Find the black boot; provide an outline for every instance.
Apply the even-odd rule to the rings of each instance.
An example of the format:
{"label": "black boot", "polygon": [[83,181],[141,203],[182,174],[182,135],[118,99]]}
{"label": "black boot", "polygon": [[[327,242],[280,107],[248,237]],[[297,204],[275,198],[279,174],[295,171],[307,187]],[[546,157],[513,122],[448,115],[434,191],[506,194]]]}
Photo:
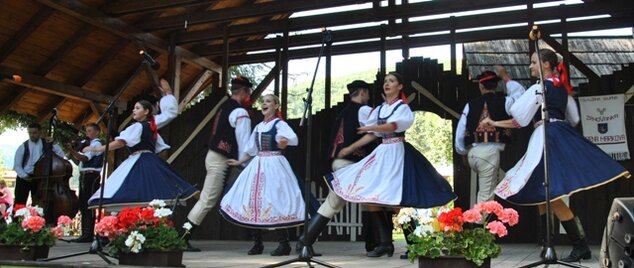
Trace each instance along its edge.
{"label": "black boot", "polygon": [[[541,259],[545,258],[545,256],[547,248],[547,241],[546,239],[548,235],[549,237],[551,242],[554,246],[554,229],[552,228],[554,220],[555,219],[551,219],[551,228],[547,228],[547,216],[546,214],[542,214],[541,216],[540,214],[540,237],[541,237],[539,242],[541,246],[540,257]],[[550,231],[550,233],[547,232]]]}
{"label": "black boot", "polygon": [[369,252],[379,245],[377,230],[373,225],[372,221],[370,219],[370,214],[373,212],[367,211],[363,211],[362,214],[362,233],[365,234],[365,248],[366,252]]}
{"label": "black boot", "polygon": [[278,235],[278,240],[279,244],[277,248],[269,254],[272,256],[286,256],[290,254],[291,250],[289,239],[288,229],[277,229],[276,231]]}
{"label": "black boot", "polygon": [[309,225],[303,228],[307,228],[306,233],[306,237],[300,236],[296,245],[296,254],[302,254],[302,250],[305,245],[308,250],[310,255],[315,256],[321,256],[321,254],[315,253],[312,247],[317,238],[322,231],[326,226],[330,220],[330,219],[316,212],[308,224]]}
{"label": "black boot", "polygon": [[94,218],[90,215],[87,213],[81,215],[81,228],[82,232],[81,236],[75,239],[70,240],[70,242],[83,243],[88,243],[93,241],[94,237],[93,230],[94,232]]}
{"label": "black boot", "polygon": [[[416,228],[415,222],[414,221],[410,221],[408,225],[411,227],[407,228],[404,228],[402,229],[405,240],[408,246],[412,244],[411,239],[410,241],[409,236],[412,232],[411,233],[411,228]],[[407,251],[401,255],[400,254],[400,259],[408,259],[409,250],[405,250]]]}
{"label": "black boot", "polygon": [[573,245],[573,249],[569,256],[561,260],[564,262],[577,262],[584,258],[586,260],[591,258],[591,252],[588,246],[584,230],[579,218],[575,217],[573,219],[566,221],[562,221],[561,223],[566,231],[568,236],[571,240]]}
{"label": "black boot", "polygon": [[186,243],[186,247],[185,251],[188,252],[199,252],[202,250],[201,249],[194,247],[190,244],[190,241],[189,241],[194,231],[197,227],[198,226],[194,224],[189,221],[186,221],[191,224],[192,227],[187,234],[185,229],[181,229],[179,233],[180,236],[184,239]]}
{"label": "black boot", "polygon": [[262,254],[263,250],[262,234],[261,230],[253,230],[252,232],[252,236],[254,243],[250,250],[246,253],[249,255],[258,255]]}
{"label": "black boot", "polygon": [[386,216],[384,211],[379,211],[377,212],[372,212],[370,215],[373,222],[373,226],[378,230],[380,244],[372,251],[367,253],[366,256],[371,257],[380,257],[387,254],[388,258],[392,256],[394,251],[394,247],[392,241],[392,231],[389,227],[387,216]]}

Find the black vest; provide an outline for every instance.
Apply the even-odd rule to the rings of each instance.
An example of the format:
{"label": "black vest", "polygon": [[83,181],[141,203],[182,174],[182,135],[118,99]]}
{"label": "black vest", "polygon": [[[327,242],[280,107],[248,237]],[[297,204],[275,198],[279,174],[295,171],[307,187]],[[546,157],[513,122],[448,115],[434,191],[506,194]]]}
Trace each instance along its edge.
{"label": "black vest", "polygon": [[[546,93],[548,117],[556,119],[565,120],[565,114],[567,105],[568,97],[566,89],[563,87],[555,87],[552,81],[549,80],[545,80]],[[542,114],[540,110],[537,111],[534,117],[534,121],[536,122],[541,120]]]}
{"label": "black vest", "polygon": [[208,143],[208,148],[213,151],[217,152],[231,159],[238,159],[238,146],[235,134],[235,129],[229,122],[229,115],[234,110],[241,107],[239,103],[233,99],[229,99],[224,103],[222,105],[212,121],[211,136]]}
{"label": "black vest", "polygon": [[142,122],[140,122],[142,126],[142,130],[141,134],[140,141],[139,143],[129,148],[132,153],[143,150],[148,150],[152,152],[156,151],[155,150],[155,145],[156,141],[154,139],[154,134],[151,129],[150,127],[150,123],[146,121]]}
{"label": "black vest", "polygon": [[[352,101],[342,109],[335,122],[335,127],[331,136],[331,142],[330,159],[335,159],[340,151],[344,148],[352,144],[364,136],[364,134],[357,134],[357,130],[360,126],[359,122],[358,113],[361,107],[366,106]],[[345,159],[356,162],[364,158],[373,149],[374,145],[371,143],[367,145],[357,149],[352,153],[343,158]]]}
{"label": "black vest", "polygon": [[[22,167],[24,168],[27,163],[30,156],[29,140],[27,139],[23,144],[24,150],[22,162]],[[44,138],[41,138],[41,142],[42,146],[46,145],[46,142]],[[44,151],[44,148],[42,148],[42,151]]]}
{"label": "black vest", "polygon": [[487,93],[469,102],[469,112],[467,116],[467,123],[464,140],[465,145],[469,145],[473,143],[482,143],[489,142],[508,143],[510,140],[510,131],[502,128],[488,127],[490,128],[480,128],[479,123],[484,119],[488,117],[495,121],[510,119],[511,117],[506,113],[505,106],[505,97],[496,95],[495,93]]}
{"label": "black vest", "polygon": [[[82,163],[82,168],[98,168],[98,169],[102,168],[103,164],[103,160],[104,154],[102,153],[103,154],[93,156],[90,160],[83,162]],[[101,145],[101,140],[97,139]]]}

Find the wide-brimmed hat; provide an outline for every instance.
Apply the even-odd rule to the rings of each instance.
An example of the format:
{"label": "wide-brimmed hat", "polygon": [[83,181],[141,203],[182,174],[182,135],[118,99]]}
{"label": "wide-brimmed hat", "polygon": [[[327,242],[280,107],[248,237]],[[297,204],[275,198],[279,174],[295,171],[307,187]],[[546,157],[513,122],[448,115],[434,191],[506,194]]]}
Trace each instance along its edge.
{"label": "wide-brimmed hat", "polygon": [[231,91],[238,90],[245,87],[247,88],[251,88],[254,86],[253,85],[247,77],[241,76],[237,76],[231,80]]}
{"label": "wide-brimmed hat", "polygon": [[372,85],[365,82],[366,81],[358,80],[354,80],[354,81],[348,84],[347,87],[348,90],[350,94],[359,89],[362,88],[370,90],[372,87]]}

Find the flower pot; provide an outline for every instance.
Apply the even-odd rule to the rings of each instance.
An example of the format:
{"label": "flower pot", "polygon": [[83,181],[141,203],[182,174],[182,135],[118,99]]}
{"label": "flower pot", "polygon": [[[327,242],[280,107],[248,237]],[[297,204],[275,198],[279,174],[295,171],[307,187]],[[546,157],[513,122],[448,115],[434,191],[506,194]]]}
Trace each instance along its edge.
{"label": "flower pot", "polygon": [[485,259],[483,264],[480,266],[478,266],[474,263],[461,256],[441,256],[436,258],[420,257],[418,258],[419,268],[490,268],[490,258]]}
{"label": "flower pot", "polygon": [[150,250],[137,253],[119,253],[119,265],[149,266],[174,267],[186,267],[182,264],[183,250],[161,251]]}
{"label": "flower pot", "polygon": [[33,261],[39,259],[48,257],[49,250],[49,246],[32,246],[10,245],[6,245],[0,244],[0,259],[5,260],[22,260]]}

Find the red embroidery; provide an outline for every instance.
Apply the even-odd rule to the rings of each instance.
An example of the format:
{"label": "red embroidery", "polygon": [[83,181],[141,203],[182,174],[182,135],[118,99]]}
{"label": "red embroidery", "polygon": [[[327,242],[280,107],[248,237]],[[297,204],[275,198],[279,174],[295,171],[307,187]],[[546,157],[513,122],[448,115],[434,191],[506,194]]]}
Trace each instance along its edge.
{"label": "red embroidery", "polygon": [[232,148],[231,144],[222,140],[218,143],[217,149],[224,151],[228,153],[230,153],[232,149]]}

